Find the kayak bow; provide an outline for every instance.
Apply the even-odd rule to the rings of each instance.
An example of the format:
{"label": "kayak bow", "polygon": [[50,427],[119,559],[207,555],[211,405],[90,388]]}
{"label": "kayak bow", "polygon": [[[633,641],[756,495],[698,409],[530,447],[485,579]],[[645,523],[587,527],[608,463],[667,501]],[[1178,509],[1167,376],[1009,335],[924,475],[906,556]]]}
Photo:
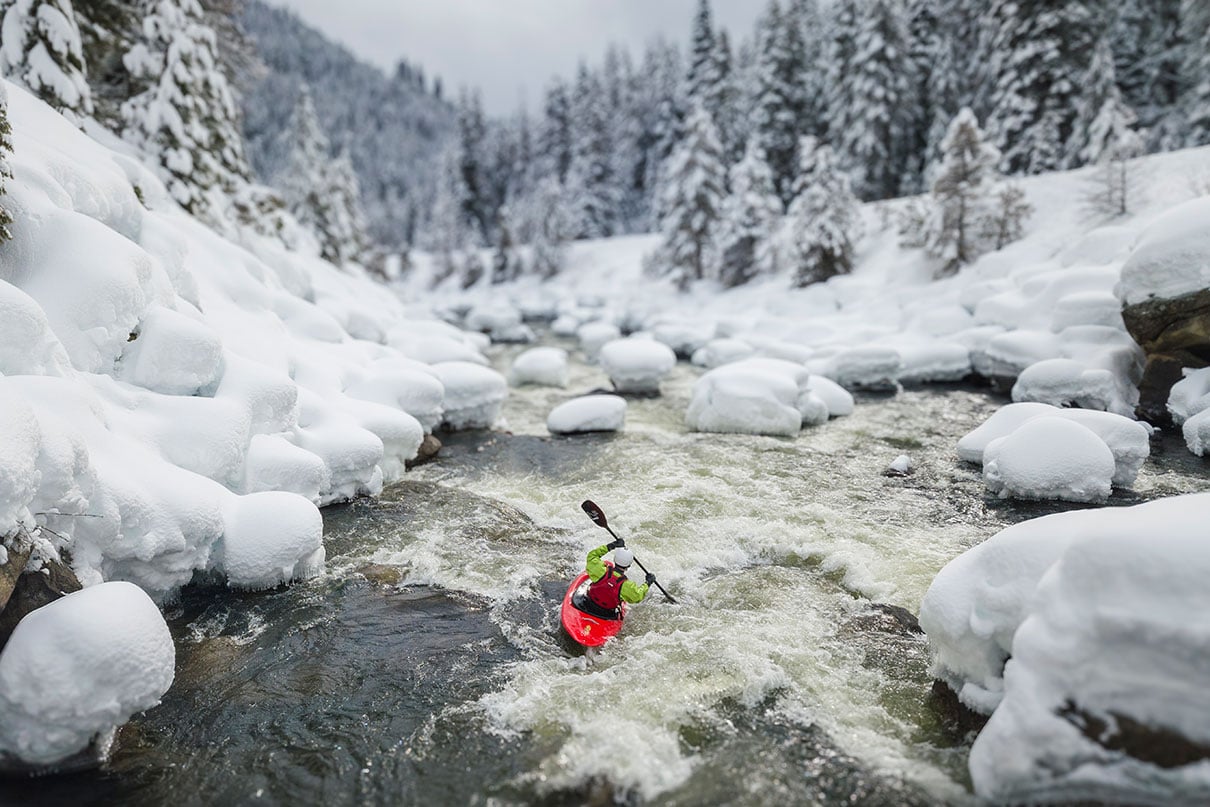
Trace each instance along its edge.
{"label": "kayak bow", "polygon": [[602,645],[610,638],[619,633],[622,627],[626,609],[625,602],[619,608],[622,618],[606,618],[577,608],[573,600],[582,600],[587,597],[586,590],[591,581],[587,573],[583,571],[570,585],[563,599],[561,610],[561,622],[564,629],[573,640],[586,647],[594,647]]}

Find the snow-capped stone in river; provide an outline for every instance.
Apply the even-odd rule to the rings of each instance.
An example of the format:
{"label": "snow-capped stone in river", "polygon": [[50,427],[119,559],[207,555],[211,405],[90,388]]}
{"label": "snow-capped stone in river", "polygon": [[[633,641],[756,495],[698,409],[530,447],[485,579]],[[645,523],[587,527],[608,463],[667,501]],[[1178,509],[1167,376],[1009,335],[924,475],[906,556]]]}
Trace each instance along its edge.
{"label": "snow-capped stone in river", "polygon": [[1174,423],[1182,428],[1182,432],[1190,451],[1198,456],[1205,456],[1210,447],[1210,383],[1210,367],[1196,370],[1184,368],[1182,380],[1173,385],[1167,403],[1167,408],[1173,419]]}
{"label": "snow-capped stone in river", "polygon": [[774,365],[753,360],[746,360],[721,366],[704,374],[695,382],[692,398],[686,413],[686,426],[697,431],[792,436],[802,430],[803,414],[799,408],[799,396],[808,383],[809,375],[805,368],[799,368],[804,379],[800,384],[795,375]]}
{"label": "snow-capped stone in river", "polygon": [[674,369],[677,359],[671,348],[655,340],[643,338],[615,339],[601,346],[598,357],[599,363],[619,393],[658,394],[661,380]]}
{"label": "snow-capped stone in river", "polygon": [[932,382],[945,382],[960,381],[972,372],[970,353],[966,346],[957,341],[927,340],[906,340],[894,348],[903,363],[897,379],[904,384],[920,384]]}
{"label": "snow-capped stone in river", "polygon": [[847,389],[878,391],[894,390],[898,388],[898,378],[903,368],[903,362],[898,352],[893,348],[877,346],[864,346],[844,350],[826,360],[818,372],[831,378]]}
{"label": "snow-capped stone in river", "polygon": [[1104,502],[1109,496],[1115,471],[1114,456],[1101,438],[1083,425],[1058,418],[1045,417],[1031,420],[1005,437],[992,441],[984,451],[984,479],[990,491],[1004,498],[1055,499],[1078,502]]}
{"label": "snow-capped stone in river", "polygon": [[451,430],[490,428],[499,418],[502,406],[508,392],[507,383],[502,375],[488,368],[464,362],[442,362],[433,365],[433,369],[444,386],[445,392],[443,421]]}
{"label": "snow-capped stone in river", "polygon": [[623,426],[628,402],[618,395],[599,394],[579,397],[563,403],[554,408],[549,414],[547,420],[547,429],[553,434],[567,434],[621,430]]}
{"label": "snow-capped stone in river", "polygon": [[521,311],[508,304],[494,303],[476,306],[469,311],[465,320],[466,327],[473,331],[487,334],[493,342],[508,343],[527,343],[534,340],[534,331],[523,323]]}
{"label": "snow-capped stone in river", "polygon": [[156,604],[138,587],[128,582],[108,582],[85,588],[35,610],[21,619],[0,656],[0,752],[8,752],[33,765],[50,765],[82,750],[98,735],[104,740],[133,714],[155,706],[174,680],[175,650],[169,630]]}
{"label": "snow-capped stone in river", "polygon": [[721,338],[711,340],[705,345],[694,352],[691,359],[692,364],[710,369],[729,363],[751,357],[756,351],[750,344],[742,340],[731,338]]}
{"label": "snow-capped stone in river", "polygon": [[907,455],[901,455],[894,459],[884,472],[884,475],[894,477],[902,477],[911,474],[914,470],[913,466],[910,459]]}
{"label": "snow-capped stone in river", "polygon": [[[1083,510],[1052,515],[1011,526],[950,562],[936,577],[922,601],[920,618],[934,655],[934,669],[968,707],[992,716],[972,747],[970,765],[977,796],[997,802],[1089,797],[1111,781],[1115,798],[1140,803],[1195,803],[1210,795],[1197,754],[1210,744],[1210,710],[1204,697],[1204,671],[1210,664],[1210,623],[1190,617],[1210,610],[1210,552],[1204,539],[1205,524],[1210,522],[1210,493],[1166,498],[1126,508]],[[1159,761],[1164,751],[1190,764]]]}
{"label": "snow-capped stone in river", "polygon": [[567,350],[555,347],[538,347],[525,350],[514,359],[510,368],[508,378],[510,385],[517,386],[528,384],[557,387],[566,387],[569,375]]}
{"label": "snow-capped stone in river", "polygon": [[1099,368],[1089,368],[1079,362],[1064,358],[1056,358],[1037,362],[1024,369],[1013,386],[1011,393],[1014,402],[1039,402],[1059,406],[1073,405],[1089,409],[1105,410],[1122,408],[1115,406],[1118,396],[1115,376],[1111,371]]}
{"label": "snow-capped stone in river", "polygon": [[311,578],[322,570],[326,554],[322,543],[323,523],[319,511],[311,501],[293,493],[278,491],[269,491],[231,498],[223,509],[224,533],[219,552],[219,564],[232,588],[267,589],[293,580]]}
{"label": "snow-capped stone in river", "polygon": [[605,343],[621,337],[621,330],[613,323],[601,321],[593,321],[580,326],[576,331],[576,335],[579,340],[581,349],[585,356],[586,360],[592,362],[596,361],[599,350]]}

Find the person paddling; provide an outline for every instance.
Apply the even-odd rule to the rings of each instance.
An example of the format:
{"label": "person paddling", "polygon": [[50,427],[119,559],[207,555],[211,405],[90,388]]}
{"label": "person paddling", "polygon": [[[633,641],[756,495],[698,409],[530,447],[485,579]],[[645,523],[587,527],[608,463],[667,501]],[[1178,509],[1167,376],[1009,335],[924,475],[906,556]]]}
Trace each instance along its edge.
{"label": "person paddling", "polygon": [[[586,571],[591,582],[585,597],[574,603],[577,608],[602,617],[617,619],[621,617],[619,609],[622,602],[635,604],[644,601],[651,585],[656,583],[655,575],[647,572],[645,583],[639,584],[627,578],[626,572],[633,561],[633,553],[626,547],[623,539],[616,538],[611,542],[593,549],[587,554]],[[613,550],[613,561],[603,560],[604,555]]]}

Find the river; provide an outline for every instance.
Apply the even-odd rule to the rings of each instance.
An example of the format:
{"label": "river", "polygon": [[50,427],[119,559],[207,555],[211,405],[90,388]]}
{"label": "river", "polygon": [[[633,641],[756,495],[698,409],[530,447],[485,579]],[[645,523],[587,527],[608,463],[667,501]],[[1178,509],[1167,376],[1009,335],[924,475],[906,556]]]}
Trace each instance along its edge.
{"label": "river", "polygon": [[[216,585],[191,585],[166,612],[178,647],[178,677],[162,704],[121,729],[111,759],[98,770],[26,781],[0,779],[0,802],[29,804],[401,804],[594,804],[738,805],[846,803],[893,805],[970,803],[966,739],[948,734],[926,702],[930,683],[926,643],[873,604],[916,610],[935,573],[950,559],[1009,524],[1068,506],[1005,502],[987,497],[978,469],[955,460],[954,444],[1007,399],[975,386],[953,385],[859,397],[857,411],[789,439],[688,433],[682,419],[698,369],[680,363],[659,398],[633,399],[621,434],[551,438],[543,427],[547,411],[572,394],[608,385],[597,368],[574,361],[569,389],[515,389],[505,407],[506,431],[446,435],[441,460],[415,469],[380,497],[325,509],[327,572],[316,580],[267,592],[241,594]],[[679,603],[670,605],[656,592],[632,610],[622,635],[593,656],[578,652],[558,631],[556,605],[590,548],[610,539],[579,510],[591,498]],[[1188,454],[1176,435],[1161,436],[1133,491],[1114,495],[1116,506],[1207,487],[1204,462]],[[900,453],[910,456],[916,473],[898,479],[881,473]],[[519,347],[492,347],[492,359],[504,371]]]}

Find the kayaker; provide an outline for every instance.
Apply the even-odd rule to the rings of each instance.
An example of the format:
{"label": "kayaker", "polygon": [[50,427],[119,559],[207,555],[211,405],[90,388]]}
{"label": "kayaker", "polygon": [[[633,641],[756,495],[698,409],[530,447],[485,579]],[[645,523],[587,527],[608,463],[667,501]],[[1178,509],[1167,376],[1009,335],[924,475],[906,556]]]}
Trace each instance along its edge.
{"label": "kayaker", "polygon": [[[656,581],[655,575],[647,572],[645,583],[638,584],[627,578],[626,573],[633,561],[633,553],[626,547],[623,539],[617,537],[614,541],[591,550],[587,555],[586,570],[592,582],[587,591],[588,599],[595,608],[612,615],[616,613],[622,601],[633,604],[643,602],[650,588]],[[603,560],[604,555],[613,550],[613,562]]]}

